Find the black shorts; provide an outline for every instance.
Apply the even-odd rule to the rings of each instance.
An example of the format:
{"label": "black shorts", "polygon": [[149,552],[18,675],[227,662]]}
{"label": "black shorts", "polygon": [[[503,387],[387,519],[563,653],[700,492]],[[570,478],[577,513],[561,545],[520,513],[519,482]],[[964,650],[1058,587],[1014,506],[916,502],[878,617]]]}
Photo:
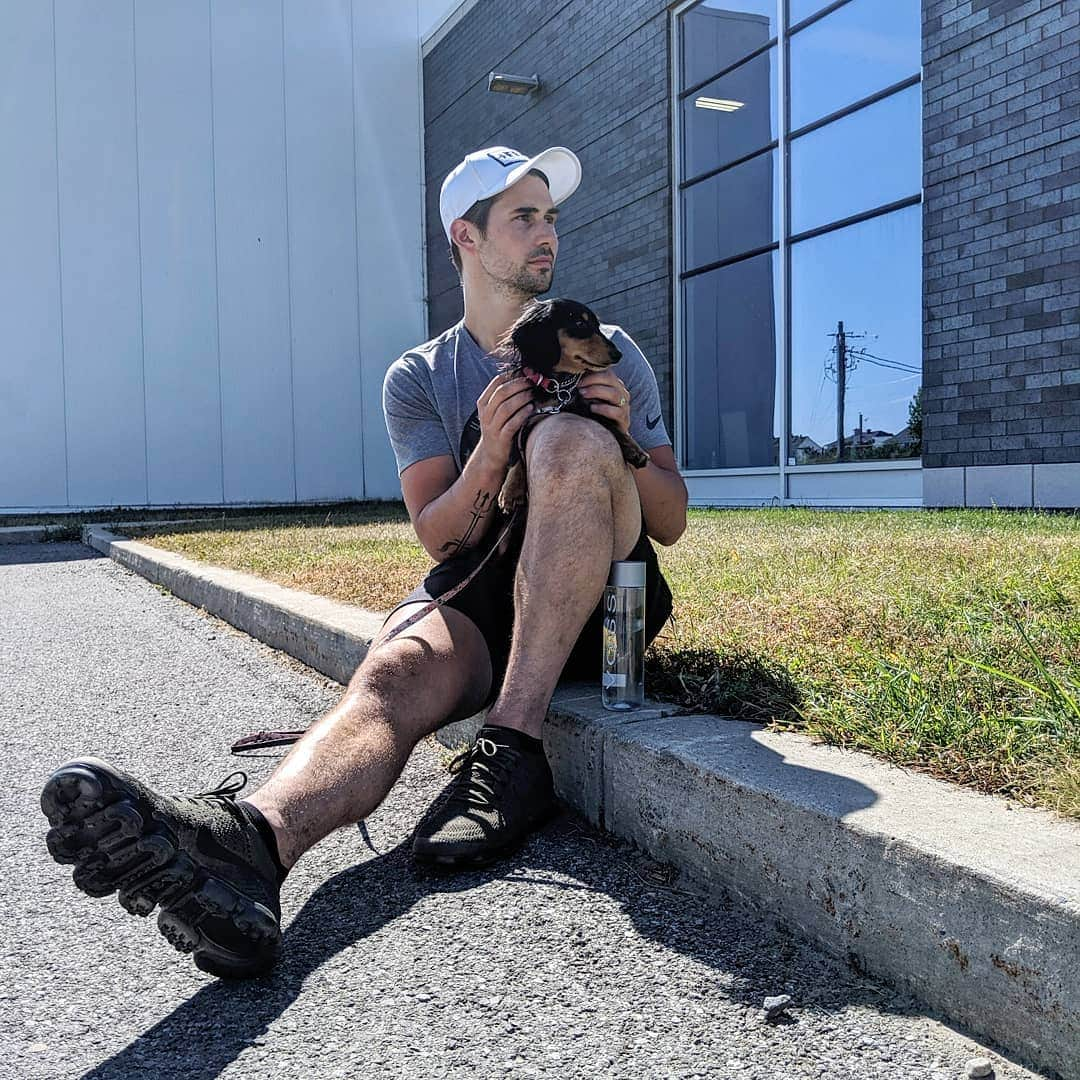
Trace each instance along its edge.
{"label": "black shorts", "polygon": [[[513,583],[522,539],[521,530],[516,530],[506,553],[493,555],[469,584],[444,605],[465,614],[479,629],[488,647],[492,670],[492,685],[486,704],[493,702],[501,688],[509,655],[514,616]],[[444,561],[433,568],[422,582],[393,611],[408,603],[430,601],[456,586],[480,563],[498,534],[500,526],[494,525],[478,547]],[[646,644],[651,643],[670,616],[672,605],[671,592],[659,569],[655,551],[643,528],[639,538],[626,560],[644,562],[646,566]],[[560,678],[599,682],[602,650],[602,604],[598,602],[577,639]]]}

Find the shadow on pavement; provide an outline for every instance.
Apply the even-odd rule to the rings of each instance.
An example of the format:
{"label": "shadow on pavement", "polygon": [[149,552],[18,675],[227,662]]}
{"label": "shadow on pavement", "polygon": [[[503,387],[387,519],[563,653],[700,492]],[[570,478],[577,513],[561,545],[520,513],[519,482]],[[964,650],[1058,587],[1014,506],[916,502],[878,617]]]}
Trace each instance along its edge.
{"label": "shadow on pavement", "polygon": [[74,540],[43,543],[12,544],[0,544],[0,568],[8,566],[70,562],[107,558],[95,549]]}
{"label": "shadow on pavement", "polygon": [[[434,874],[413,865],[407,842],[331,877],[314,892],[285,930],[282,957],[271,976],[246,982],[217,982],[205,987],[114,1056],[83,1074],[83,1080],[112,1080],[139,1074],[180,1052],[184,1057],[184,1076],[204,1080],[216,1077],[266,1030],[296,1000],[308,977],[329,959],[387,925],[429,894],[469,890],[500,878],[518,883],[605,893],[620,903],[641,935],[723,972],[728,983],[723,992],[736,1001],[760,1009],[763,989],[783,981],[777,970],[804,955],[797,942],[758,913],[726,901],[708,903],[662,883],[662,870],[625,844],[597,831],[571,813],[564,813],[515,855],[491,867],[453,875]],[[815,1004],[825,1009],[840,1009],[856,1003],[885,1008],[874,987],[856,988],[843,981]],[[754,927],[752,937],[731,933],[731,923]],[[544,878],[545,870],[574,880]]]}

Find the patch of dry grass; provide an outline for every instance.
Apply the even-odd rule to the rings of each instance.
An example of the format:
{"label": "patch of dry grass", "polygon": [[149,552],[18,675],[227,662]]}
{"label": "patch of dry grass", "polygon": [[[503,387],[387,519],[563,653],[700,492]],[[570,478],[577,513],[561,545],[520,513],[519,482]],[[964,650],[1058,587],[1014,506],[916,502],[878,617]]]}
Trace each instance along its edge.
{"label": "patch of dry grass", "polygon": [[[1080,816],[1080,517],[995,511],[845,513],[784,509],[692,512],[686,536],[658,554],[674,595],[676,619],[650,649],[649,690],[701,709],[803,730],[829,742],[859,748],[939,776]],[[389,504],[335,515],[334,521],[228,522],[223,530],[160,534],[145,541],[215,564],[254,573],[286,585],[379,610],[391,607],[418,582],[431,562],[415,540],[402,507]]]}
{"label": "patch of dry grass", "polygon": [[227,518],[210,530],[198,525],[179,531],[140,534],[140,541],[210,564],[258,575],[276,583],[378,611],[391,608],[421,580],[433,562],[417,541],[403,506],[394,502],[335,513],[329,523],[325,517],[282,519],[264,516]]}

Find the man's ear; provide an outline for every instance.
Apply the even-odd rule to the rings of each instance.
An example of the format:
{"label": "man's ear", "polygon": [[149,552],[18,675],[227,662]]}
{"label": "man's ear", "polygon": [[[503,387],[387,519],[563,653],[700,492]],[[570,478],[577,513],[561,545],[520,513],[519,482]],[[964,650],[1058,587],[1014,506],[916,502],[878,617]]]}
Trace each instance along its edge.
{"label": "man's ear", "polygon": [[450,231],[451,239],[459,248],[474,248],[476,240],[474,234],[477,226],[459,217],[452,222]]}

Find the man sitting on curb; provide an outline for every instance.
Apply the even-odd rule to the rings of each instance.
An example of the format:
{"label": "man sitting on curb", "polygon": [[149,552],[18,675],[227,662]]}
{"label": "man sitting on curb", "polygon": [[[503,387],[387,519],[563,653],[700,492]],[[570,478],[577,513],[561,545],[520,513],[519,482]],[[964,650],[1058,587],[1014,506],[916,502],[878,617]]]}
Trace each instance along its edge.
{"label": "man sitting on curb", "polygon": [[561,673],[598,678],[600,619],[598,603],[613,559],[646,561],[649,640],[670,614],[670,597],[647,536],[671,545],[685,529],[687,494],[662,422],[655,376],[634,342],[616,326],[602,327],[623,355],[617,365],[582,377],[578,388],[596,414],[613,420],[649,452],[650,464],[631,471],[610,432],[589,419],[567,414],[549,415],[536,425],[525,448],[530,498],[525,524],[460,593],[381,645],[394,629],[478,566],[501,530],[495,505],[516,433],[534,411],[532,383],[500,374],[491,352],[531,299],[550,290],[557,249],[556,208],[579,186],[581,165],[570,150],[552,148],[533,158],[499,146],[471,154],[447,176],[439,209],[464,290],[465,318],[451,329],[398,359],[385,376],[384,407],[407,507],[419,540],[438,563],[421,586],[391,613],[337,706],[315,722],[262,787],[241,802],[227,787],[187,798],[161,795],[96,758],[72,761],[52,774],[42,794],[53,858],[74,867],[74,884],[93,897],[116,892],[124,909],[144,916],[160,905],[159,930],[210,974],[239,977],[262,974],[281,948],[279,887],[296,859],[333,830],[368,818],[390,790],[418,741],[446,723],[490,707],[485,725],[451,786],[420,821],[412,841],[416,861],[447,868],[479,866],[512,850],[555,810],[552,777],[541,744],[542,721]]}

